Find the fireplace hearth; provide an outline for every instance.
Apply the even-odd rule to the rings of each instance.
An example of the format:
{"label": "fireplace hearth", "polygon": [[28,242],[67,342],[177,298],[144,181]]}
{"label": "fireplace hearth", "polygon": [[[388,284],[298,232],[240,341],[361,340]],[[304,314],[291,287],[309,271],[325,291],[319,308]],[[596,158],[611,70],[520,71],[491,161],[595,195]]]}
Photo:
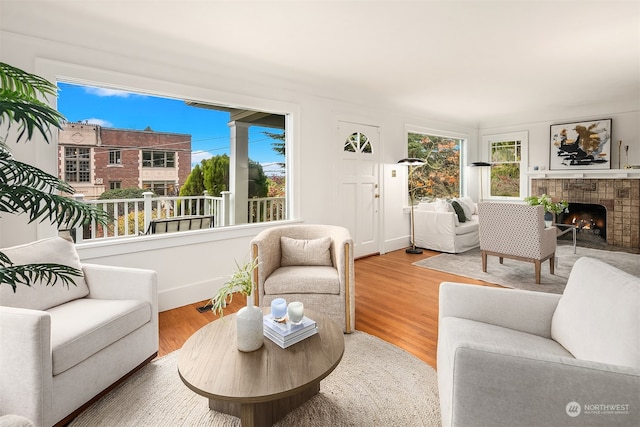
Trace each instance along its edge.
{"label": "fireplace hearth", "polygon": [[[640,179],[634,178],[532,178],[531,183],[531,195],[539,196],[546,193],[555,201],[566,200],[569,204],[569,217],[557,218],[558,223],[571,223],[575,220],[575,226],[583,226],[576,237],[592,240],[599,239],[608,245],[637,250],[640,246]],[[595,212],[591,210],[587,213],[582,213],[584,205],[589,205],[589,209],[599,206]]]}
{"label": "fireplace hearth", "polygon": [[562,224],[570,224],[575,226],[577,230],[576,236],[577,240],[587,241],[593,243],[599,243],[606,244],[607,215],[605,206],[597,204],[585,203],[570,203],[568,207],[568,212],[559,215],[557,221]]}

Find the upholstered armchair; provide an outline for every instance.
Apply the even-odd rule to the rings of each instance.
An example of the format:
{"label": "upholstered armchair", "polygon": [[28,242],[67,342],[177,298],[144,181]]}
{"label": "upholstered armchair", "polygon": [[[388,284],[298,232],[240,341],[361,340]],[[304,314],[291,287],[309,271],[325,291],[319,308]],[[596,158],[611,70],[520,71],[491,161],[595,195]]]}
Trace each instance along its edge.
{"label": "upholstered armchair", "polygon": [[349,333],[355,329],[355,282],[354,275],[353,242],[347,229],[339,226],[298,224],[273,227],[260,232],[251,242],[253,256],[257,257],[259,264],[254,273],[257,286],[256,303],[262,307],[270,306],[272,300],[280,297],[290,301],[302,301],[305,307],[330,317],[343,327],[344,332]]}
{"label": "upholstered armchair", "polygon": [[479,233],[483,272],[487,272],[487,255],[498,256],[501,265],[506,258],[535,263],[535,282],[540,285],[541,279],[541,263],[549,259],[550,273],[554,275],[554,261],[556,248],[557,230],[554,226],[545,228],[544,219],[544,209],[541,205],[534,206],[511,203],[494,203],[487,202],[478,204],[479,214]]}
{"label": "upholstered armchair", "polygon": [[640,278],[632,276],[596,259],[582,257],[574,265],[562,295],[541,292],[498,288],[456,283],[441,283],[440,290],[437,359],[437,369],[442,426],[482,427],[489,426],[640,426]]}
{"label": "upholstered armchair", "polygon": [[16,292],[7,284],[0,284],[0,415],[13,414],[29,418],[36,427],[47,427],[66,424],[90,402],[130,373],[155,357],[159,345],[158,328],[157,276],[155,271],[80,263],[73,243],[61,238],[52,238],[1,250],[17,265],[46,262],[66,265],[80,269],[85,276],[75,278],[68,288],[59,282],[50,287],[36,281],[29,286],[19,284]]}

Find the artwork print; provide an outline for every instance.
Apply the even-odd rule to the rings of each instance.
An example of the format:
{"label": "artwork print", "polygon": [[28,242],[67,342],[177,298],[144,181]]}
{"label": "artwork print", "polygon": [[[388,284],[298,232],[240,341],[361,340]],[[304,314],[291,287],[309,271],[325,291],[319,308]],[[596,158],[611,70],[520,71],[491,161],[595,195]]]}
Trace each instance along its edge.
{"label": "artwork print", "polygon": [[595,169],[609,169],[611,164],[611,118],[579,122],[552,125],[550,135],[550,170]]}

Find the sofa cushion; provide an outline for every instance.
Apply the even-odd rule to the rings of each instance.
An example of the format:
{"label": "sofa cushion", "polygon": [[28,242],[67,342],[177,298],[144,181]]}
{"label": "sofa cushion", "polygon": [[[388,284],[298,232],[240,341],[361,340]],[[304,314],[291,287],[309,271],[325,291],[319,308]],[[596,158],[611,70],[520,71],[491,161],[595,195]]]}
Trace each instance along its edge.
{"label": "sofa cushion", "polygon": [[577,358],[609,364],[640,368],[640,278],[632,276],[601,261],[583,256],[573,266],[564,292],[553,315],[551,329],[552,338],[562,345]]}
{"label": "sofa cushion", "polygon": [[281,266],[332,266],[331,255],[330,249],[332,241],[329,236],[316,239],[295,239],[284,236],[282,236],[280,241],[281,245]]}
{"label": "sofa cushion", "polygon": [[[89,295],[89,290],[83,276],[72,276],[75,287],[72,283],[68,287],[59,281],[47,287],[42,281],[35,281],[29,286],[19,284],[15,293],[11,286],[5,285],[0,286],[0,305],[37,310],[44,310]],[[19,265],[39,263],[51,263],[60,264],[79,269],[82,268],[79,257],[72,242],[59,237],[55,237],[36,241],[23,245],[0,249],[4,254],[10,258],[14,265]]]}
{"label": "sofa cushion", "polygon": [[461,205],[464,210],[465,215],[468,219],[469,218],[476,213],[476,209],[475,204],[471,198],[469,197],[460,197],[453,199],[456,201]]}
{"label": "sofa cushion", "polygon": [[472,217],[468,218],[466,222],[462,223],[458,226],[455,227],[455,235],[462,235],[470,233],[478,233],[479,227],[479,220],[477,215],[473,215]]}
{"label": "sofa cushion", "polygon": [[106,300],[83,298],[47,310],[51,317],[51,340],[53,367],[53,375],[57,375],[71,368],[147,323],[151,321],[151,307],[148,302],[141,300]]}
{"label": "sofa cushion", "polygon": [[297,293],[326,294],[333,294],[338,295],[340,291],[338,272],[336,268],[324,266],[289,266],[276,269],[264,282],[264,290],[265,294],[277,295]]}

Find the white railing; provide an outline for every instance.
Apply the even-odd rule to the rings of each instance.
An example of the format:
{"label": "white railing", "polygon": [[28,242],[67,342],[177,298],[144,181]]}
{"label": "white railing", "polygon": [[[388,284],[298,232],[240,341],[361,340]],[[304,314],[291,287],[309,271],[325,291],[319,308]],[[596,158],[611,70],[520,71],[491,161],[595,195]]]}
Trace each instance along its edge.
{"label": "white railing", "polygon": [[[127,199],[84,200],[83,194],[73,195],[77,200],[93,205],[106,212],[110,215],[110,222],[105,225],[98,224],[94,221],[90,224],[81,226],[74,230],[76,243],[106,239],[130,237],[149,233],[151,222],[157,219],[172,219],[187,218],[195,216],[213,216],[213,227],[219,227],[231,224],[228,210],[230,203],[231,192],[223,192],[221,197],[208,196],[205,191],[204,196],[178,196],[172,197],[164,196],[154,197],[152,192],[143,193],[144,198]],[[252,223],[282,220],[286,218],[286,205],[284,196],[274,198],[257,198],[248,200],[248,222]]]}
{"label": "white railing", "polygon": [[249,223],[253,223],[275,221],[286,219],[286,197],[273,197],[271,198],[253,198],[248,201]]}

